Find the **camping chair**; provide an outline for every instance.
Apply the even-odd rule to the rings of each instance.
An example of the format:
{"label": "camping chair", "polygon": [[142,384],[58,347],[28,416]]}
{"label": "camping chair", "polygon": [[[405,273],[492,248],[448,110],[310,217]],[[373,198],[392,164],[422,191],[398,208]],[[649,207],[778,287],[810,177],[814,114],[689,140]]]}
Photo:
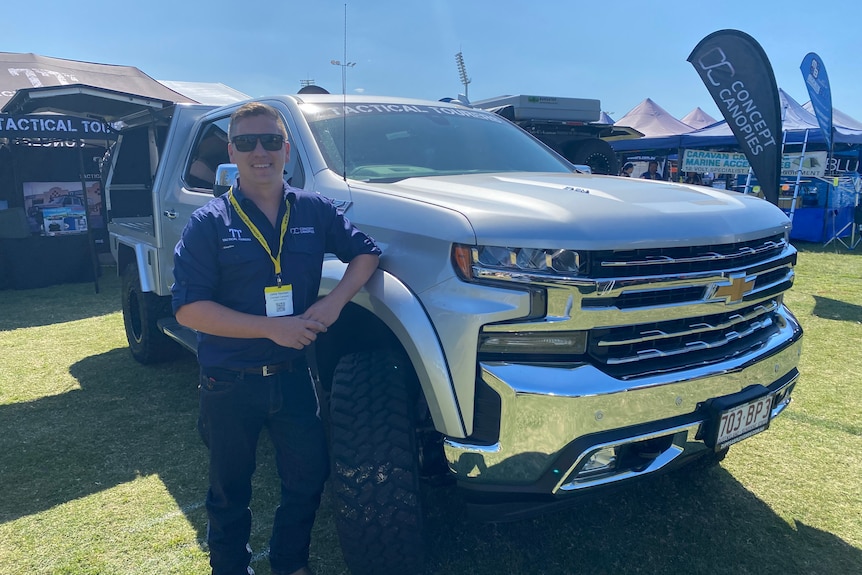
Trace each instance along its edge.
{"label": "camping chair", "polygon": [[857,194],[857,204],[854,209],[853,224],[853,230],[851,236],[851,241],[849,249],[855,249],[858,244],[862,241],[862,203],[859,202],[859,198]]}

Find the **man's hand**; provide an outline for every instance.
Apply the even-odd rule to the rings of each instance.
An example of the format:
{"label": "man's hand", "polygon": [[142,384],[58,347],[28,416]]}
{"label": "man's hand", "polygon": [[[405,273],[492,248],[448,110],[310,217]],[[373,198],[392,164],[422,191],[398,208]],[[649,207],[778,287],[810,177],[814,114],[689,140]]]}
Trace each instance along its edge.
{"label": "man's hand", "polygon": [[331,298],[324,298],[312,304],[303,314],[297,317],[307,320],[313,321],[321,324],[327,327],[331,326],[338,318],[343,307],[337,303]]}
{"label": "man's hand", "polygon": [[281,346],[301,350],[316,340],[318,333],[326,332],[327,326],[320,321],[313,319],[307,319],[301,316],[285,316],[287,317],[269,318],[271,326],[268,338]]}

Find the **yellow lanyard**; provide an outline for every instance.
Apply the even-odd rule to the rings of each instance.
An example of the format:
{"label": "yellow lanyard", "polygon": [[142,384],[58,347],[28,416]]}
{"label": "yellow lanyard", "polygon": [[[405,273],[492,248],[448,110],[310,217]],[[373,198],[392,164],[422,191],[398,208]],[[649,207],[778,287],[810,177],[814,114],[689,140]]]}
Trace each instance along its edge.
{"label": "yellow lanyard", "polygon": [[274,256],[264,236],[243,210],[234,195],[232,188],[229,193],[229,201],[242,220],[248,227],[254,236],[265,250],[270,257],[273,263],[278,287],[281,287],[282,283],[281,272],[281,257],[290,214],[290,204],[288,201],[286,212],[282,219],[278,254]]}

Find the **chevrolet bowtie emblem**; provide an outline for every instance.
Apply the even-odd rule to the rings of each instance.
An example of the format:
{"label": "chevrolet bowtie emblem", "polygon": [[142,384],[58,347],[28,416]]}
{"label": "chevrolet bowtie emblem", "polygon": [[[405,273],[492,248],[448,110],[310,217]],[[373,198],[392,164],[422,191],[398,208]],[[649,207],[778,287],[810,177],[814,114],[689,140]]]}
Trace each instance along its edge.
{"label": "chevrolet bowtie emblem", "polygon": [[741,302],[745,294],[754,286],[756,277],[749,280],[744,275],[728,278],[729,283],[721,282],[715,284],[715,290],[712,297],[716,299],[727,298],[725,303],[730,304]]}

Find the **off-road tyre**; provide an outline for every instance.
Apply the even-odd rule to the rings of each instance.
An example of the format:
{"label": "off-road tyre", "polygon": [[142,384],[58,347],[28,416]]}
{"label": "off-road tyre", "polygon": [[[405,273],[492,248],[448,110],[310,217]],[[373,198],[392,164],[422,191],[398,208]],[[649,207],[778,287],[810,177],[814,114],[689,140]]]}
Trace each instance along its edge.
{"label": "off-road tyre", "polygon": [[610,145],[603,140],[596,138],[592,138],[571,143],[564,148],[564,157],[574,164],[589,165],[593,174],[618,175],[619,171],[619,164],[614,151]]}
{"label": "off-road tyre", "polygon": [[685,477],[693,477],[702,474],[708,470],[717,467],[725,458],[729,450],[729,446],[717,452],[709,451],[698,457],[694,460],[676,470],[675,473]]}
{"label": "off-road tyre", "polygon": [[182,352],[181,346],[167,336],[158,328],[157,321],[161,318],[172,316],[171,302],[169,297],[161,297],[149,292],[142,292],[138,268],[135,264],[128,264],[124,270],[122,280],[122,308],[126,335],[132,356],[143,365],[162,362],[177,358]]}
{"label": "off-road tyre", "polygon": [[712,451],[705,454],[692,464],[693,470],[702,470],[712,468],[717,466],[724,460],[728,453],[730,447],[727,447],[717,452]]}
{"label": "off-road tyre", "polygon": [[394,352],[384,350],[355,353],[342,357],[334,372],[330,401],[331,419],[332,485],[335,505],[336,524],[344,559],[353,575],[419,573],[424,561],[423,520],[421,504],[419,464],[416,431],[418,383],[407,361]]}

